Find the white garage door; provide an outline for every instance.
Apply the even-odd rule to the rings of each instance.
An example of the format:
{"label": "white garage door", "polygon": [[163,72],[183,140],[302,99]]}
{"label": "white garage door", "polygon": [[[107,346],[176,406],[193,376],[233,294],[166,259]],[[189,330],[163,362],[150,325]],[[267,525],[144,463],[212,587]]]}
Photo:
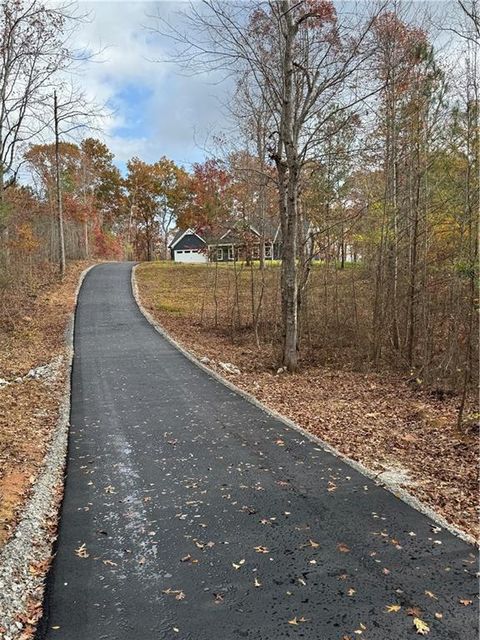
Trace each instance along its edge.
{"label": "white garage door", "polygon": [[174,250],[174,262],[193,263],[204,263],[208,262],[206,254],[195,250]]}

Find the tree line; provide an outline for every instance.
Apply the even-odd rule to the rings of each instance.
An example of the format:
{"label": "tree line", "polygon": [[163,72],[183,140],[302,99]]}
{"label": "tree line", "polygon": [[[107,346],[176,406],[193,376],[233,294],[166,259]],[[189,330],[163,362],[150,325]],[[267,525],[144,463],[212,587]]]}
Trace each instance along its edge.
{"label": "tree line", "polygon": [[[110,149],[93,135],[77,142],[66,141],[70,132],[81,126],[98,126],[81,93],[61,85],[56,112],[52,93],[79,54],[68,48],[68,36],[82,18],[67,6],[50,8],[34,0],[18,0],[2,4],[0,92],[0,285],[4,291],[20,278],[34,277],[43,264],[62,263],[62,235],[66,258],[165,259],[172,229],[192,227],[212,234],[233,220],[265,231],[267,220],[280,225],[281,257],[279,282],[281,365],[294,372],[313,326],[327,326],[330,313],[337,318],[331,330],[339,332],[338,298],[329,296],[342,273],[348,270],[350,286],[342,291],[342,304],[351,310],[351,336],[374,367],[387,360],[429,385],[448,383],[461,393],[460,424],[467,392],[476,378],[478,306],[478,232],[480,177],[479,87],[478,83],[479,1],[457,2],[450,16],[428,15],[426,6],[400,2],[364,2],[349,8],[327,0],[211,1],[184,10],[173,24],[150,16],[152,30],[168,35],[175,49],[172,59],[192,73],[223,71],[233,86],[228,107],[231,129],[214,155],[188,171],[164,156],[152,164],[132,157],[123,176],[116,166]],[[361,336],[355,323],[360,304],[367,320]],[[265,286],[265,260],[259,255],[259,288]],[[323,288],[311,276],[321,265]]]}
{"label": "tree line", "polygon": [[169,36],[175,45],[174,61],[190,72],[221,71],[234,82],[230,111],[237,149],[247,150],[255,162],[243,168],[254,188],[253,217],[264,215],[267,188],[272,189],[282,233],[282,255],[280,280],[282,365],[291,372],[298,367],[310,311],[323,293],[312,285],[312,269],[317,258],[324,262],[325,294],[349,259],[359,263],[349,298],[353,315],[355,307],[355,280],[367,282],[368,328],[365,338],[367,358],[377,365],[386,358],[411,375],[414,381],[441,385],[447,380],[462,392],[458,422],[462,423],[466,394],[477,375],[475,364],[478,353],[478,233],[480,178],[479,75],[480,13],[478,0],[456,2],[430,13],[426,6],[406,2],[356,3],[354,8],[325,0],[280,0],[273,2],[225,2],[211,0],[181,13],[180,23],[168,23],[159,16],[155,29]]}

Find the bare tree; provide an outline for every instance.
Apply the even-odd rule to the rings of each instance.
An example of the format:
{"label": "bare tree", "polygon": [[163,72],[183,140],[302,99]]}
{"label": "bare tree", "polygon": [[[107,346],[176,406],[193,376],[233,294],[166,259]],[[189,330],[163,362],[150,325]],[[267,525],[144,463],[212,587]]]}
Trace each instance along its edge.
{"label": "bare tree", "polygon": [[55,140],[55,164],[56,186],[56,198],[58,229],[59,255],[59,266],[61,278],[65,275],[66,265],[63,211],[61,175],[62,171],[59,147],[61,137],[72,137],[80,131],[90,130],[91,131],[96,129],[99,121],[105,116],[105,109],[90,102],[83,92],[72,86],[68,88],[64,85],[62,94],[59,98],[55,89],[53,95],[53,129]]}
{"label": "bare tree", "polygon": [[30,141],[52,121],[52,115],[45,120],[45,112],[41,105],[45,103],[45,97],[52,94],[53,87],[58,80],[58,73],[65,70],[77,57],[66,44],[77,23],[85,16],[78,14],[72,4],[47,5],[37,0],[16,0],[2,3],[0,10],[0,207],[2,203],[5,181],[11,174],[15,175],[16,152],[19,147]]}
{"label": "bare tree", "polygon": [[347,16],[339,17],[331,0],[283,0],[264,2],[225,2],[210,0],[200,8],[194,4],[184,16],[185,29],[168,25],[158,16],[159,28],[179,44],[177,59],[192,72],[221,69],[230,74],[247,74],[254,94],[268,107],[268,128],[269,152],[277,170],[278,203],[282,233],[282,260],[281,275],[283,336],[282,363],[290,371],[295,371],[298,363],[298,274],[299,197],[302,169],[311,156],[324,144],[323,128],[330,118],[344,115],[348,121],[350,109],[362,102],[366,94],[358,90],[358,76],[371,54],[367,36],[373,19],[361,12],[355,24]]}

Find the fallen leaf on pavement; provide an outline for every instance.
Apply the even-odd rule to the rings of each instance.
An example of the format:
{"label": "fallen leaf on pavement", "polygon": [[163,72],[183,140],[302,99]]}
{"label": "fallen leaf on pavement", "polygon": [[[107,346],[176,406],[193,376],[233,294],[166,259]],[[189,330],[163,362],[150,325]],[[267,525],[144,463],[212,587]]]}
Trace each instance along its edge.
{"label": "fallen leaf on pavement", "polygon": [[304,548],[308,547],[315,548],[319,548],[320,546],[320,544],[310,539],[309,538],[308,542],[301,545],[300,544],[300,548]]}
{"label": "fallen leaf on pavement", "polygon": [[239,570],[244,563],[245,563],[245,559],[243,559],[238,562],[239,563],[232,563],[232,566],[237,570]]}
{"label": "fallen leaf on pavement", "polygon": [[300,624],[300,623],[304,623],[308,621],[304,616],[302,616],[299,618],[295,617],[287,622],[290,624],[296,626]]}
{"label": "fallen leaf on pavement", "polygon": [[413,623],[417,631],[417,634],[423,635],[427,635],[429,633],[430,629],[429,627],[424,621],[417,617],[413,618]]}
{"label": "fallen leaf on pavement", "polygon": [[84,558],[88,558],[89,556],[89,554],[86,548],[86,544],[84,543],[77,549],[75,549],[75,554],[79,557]]}

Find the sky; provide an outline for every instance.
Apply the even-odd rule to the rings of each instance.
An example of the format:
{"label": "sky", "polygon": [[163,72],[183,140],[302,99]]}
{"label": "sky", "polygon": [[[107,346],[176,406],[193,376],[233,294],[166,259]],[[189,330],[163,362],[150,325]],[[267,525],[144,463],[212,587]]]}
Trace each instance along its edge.
{"label": "sky", "polygon": [[227,88],[216,76],[189,76],[169,60],[173,45],[168,38],[154,34],[148,28],[157,24],[152,17],[158,10],[166,19],[174,20],[177,12],[187,5],[183,2],[145,2],[126,0],[98,0],[94,2],[79,2],[79,9],[88,14],[88,20],[81,25],[74,37],[74,47],[96,53],[92,60],[81,65],[75,80],[95,103],[106,105],[110,115],[102,120],[103,136],[95,132],[94,137],[102,137],[114,154],[116,163],[123,170],[128,159],[135,155],[148,162],[153,162],[165,155],[189,170],[192,164],[205,158],[212,151],[212,136],[221,128],[225,113],[223,106]]}
{"label": "sky", "polygon": [[[151,28],[159,24],[153,17],[157,12],[169,22],[178,23],[177,12],[188,9],[188,0],[160,0],[147,2],[134,0],[97,0],[93,2],[79,0],[79,10],[88,14],[88,19],[78,28],[72,43],[73,47],[95,53],[92,60],[81,65],[75,80],[86,92],[93,102],[106,105],[110,115],[102,121],[103,135],[95,132],[94,136],[102,137],[114,154],[117,164],[123,172],[128,159],[135,155],[148,162],[154,162],[165,155],[186,168],[215,152],[213,136],[229,129],[227,113],[224,106],[228,93],[228,84],[221,82],[218,75],[188,75],[170,60],[174,45],[168,37],[153,33]],[[433,7],[448,6],[443,0],[414,0],[413,6]]]}

